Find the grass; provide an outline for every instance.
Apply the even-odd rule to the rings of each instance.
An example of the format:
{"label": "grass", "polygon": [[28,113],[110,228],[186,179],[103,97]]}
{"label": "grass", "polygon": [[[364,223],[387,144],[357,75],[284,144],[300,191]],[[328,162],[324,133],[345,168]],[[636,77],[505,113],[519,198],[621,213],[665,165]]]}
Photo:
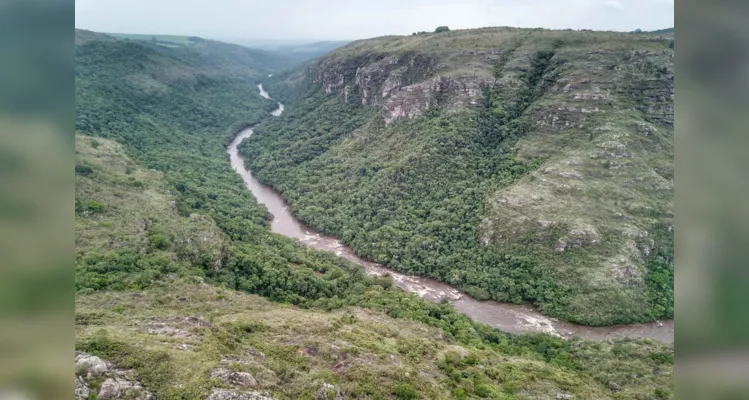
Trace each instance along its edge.
{"label": "grass", "polygon": [[[324,382],[330,384],[347,397],[435,399],[467,398],[460,393],[472,393],[481,398],[507,398],[553,397],[559,393],[570,393],[581,399],[621,398],[647,398],[651,393],[648,385],[659,384],[668,392],[672,360],[662,361],[659,375],[652,374],[652,367],[640,363],[619,365],[635,353],[650,354],[648,346],[658,348],[658,344],[644,345],[640,342],[580,343],[584,358],[595,374],[610,374],[598,378],[619,382],[624,391],[613,392],[594,378],[525,356],[503,355],[491,350],[460,345],[437,329],[415,322],[392,319],[379,312],[354,308],[325,313],[272,303],[263,298],[205,284],[192,284],[182,280],[166,280],[143,292],[101,292],[79,295],[76,301],[76,347],[122,366],[135,368],[139,379],[159,398],[202,398],[212,387],[223,385],[209,379],[210,372],[220,366],[252,374],[259,382],[258,390],[272,392],[278,399],[312,399]],[[148,328],[158,323],[189,332],[188,338],[149,333]],[[194,346],[192,350],[181,350],[182,343]],[[600,356],[610,352],[620,359]]]}

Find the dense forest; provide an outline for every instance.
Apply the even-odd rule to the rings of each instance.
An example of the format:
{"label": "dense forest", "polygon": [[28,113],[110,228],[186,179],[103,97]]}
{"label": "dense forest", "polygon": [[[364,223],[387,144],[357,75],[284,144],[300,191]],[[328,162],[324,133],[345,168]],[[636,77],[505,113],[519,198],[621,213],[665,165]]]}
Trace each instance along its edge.
{"label": "dense forest", "polygon": [[[299,219],[320,231],[340,237],[363,257],[405,273],[432,277],[453,284],[477,299],[534,303],[547,315],[585,324],[602,325],[648,321],[673,317],[673,230],[672,191],[661,190],[673,176],[672,101],[653,91],[668,89],[668,40],[643,42],[628,33],[613,37],[608,51],[595,50],[601,39],[586,32],[567,34],[515,30],[510,32],[478,31],[432,35],[429,39],[385,38],[357,42],[312,65],[265,80],[268,88],[290,103],[288,113],[277,120],[265,121],[240,148],[258,177],[281,192]],[[565,96],[577,78],[590,88],[584,56],[588,51],[600,58],[593,62],[602,82],[613,81],[617,95],[595,103],[596,114],[584,108],[587,128],[571,111],[557,115],[559,110],[576,110]],[[487,46],[501,34],[508,37],[505,47],[492,59],[478,58],[485,66],[475,73],[435,86],[430,70],[440,64],[442,74],[464,67],[465,47],[470,43]],[[522,212],[507,220],[511,208],[495,206],[500,196],[548,192],[547,206],[517,206]],[[463,95],[458,88],[486,74],[473,108],[455,107]],[[580,171],[556,176],[572,182],[559,182],[552,192],[543,187],[559,162],[578,162]],[[651,59],[635,60],[608,70],[601,68],[628,48],[639,48]],[[406,97],[429,89],[428,106],[412,117],[389,121],[387,115],[409,107],[420,107],[424,99]],[[622,132],[641,125],[654,133],[621,144]],[[550,117],[565,120],[570,131],[562,133],[538,122]],[[598,92],[580,90],[574,99],[603,98]],[[608,146],[632,147],[631,153],[600,152]],[[650,115],[623,111],[624,105],[650,110]],[[657,99],[658,105],[640,104],[642,95]],[[587,151],[592,162],[575,161]],[[605,264],[613,278],[600,278]],[[622,214],[623,223],[611,218],[612,213]],[[404,89],[392,88],[392,82],[400,82]],[[539,226],[525,220],[540,219]],[[491,52],[473,51],[478,57]],[[402,94],[404,103],[394,102]]]}

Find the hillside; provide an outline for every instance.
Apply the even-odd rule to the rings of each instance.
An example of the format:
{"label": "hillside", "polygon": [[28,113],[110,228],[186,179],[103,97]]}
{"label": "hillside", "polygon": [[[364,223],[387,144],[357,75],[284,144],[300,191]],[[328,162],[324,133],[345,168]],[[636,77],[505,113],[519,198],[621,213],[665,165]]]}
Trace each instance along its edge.
{"label": "hillside", "polygon": [[[289,66],[295,65],[322,56],[336,48],[344,46],[349,41],[323,41],[311,42],[296,40],[229,39],[224,42],[191,36],[111,33],[106,33],[112,38],[133,40],[171,48],[194,47],[200,43],[209,43],[214,46],[239,45],[250,49],[254,52],[262,52],[275,55]],[[77,40],[79,36],[85,37],[85,33],[92,34],[94,32],[77,30]],[[269,63],[268,66],[277,67]]]}
{"label": "hillside", "polygon": [[116,40],[116,38],[106,34],[91,31],[87,30],[77,29],[75,31],[75,42],[76,46],[82,45],[88,42],[97,41],[112,41]]}
{"label": "hillside", "polygon": [[188,45],[191,43],[191,37],[179,35],[162,35],[158,34],[154,35],[144,34],[111,33],[110,33],[105,33],[109,36],[121,39],[128,39],[138,41],[143,41],[159,43],[169,46]]}
{"label": "hillside", "polygon": [[595,325],[648,321],[673,317],[673,52],[666,38],[645,34],[488,28],[401,37],[391,36],[353,42],[318,61],[265,81],[269,92],[289,103],[288,113],[280,119],[264,122],[241,148],[257,177],[281,191],[298,217],[316,229],[340,237],[364,257],[403,272],[428,276],[454,284],[476,298],[535,303],[543,313],[571,321]]}
{"label": "hillside", "polygon": [[651,31],[648,33],[663,35],[667,35],[674,36],[675,34],[675,28],[671,27],[672,28],[668,28]]}
{"label": "hillside", "polygon": [[[511,337],[457,315],[449,306],[432,304],[388,287],[387,282],[365,278],[330,255],[305,250],[292,242],[258,230],[255,245],[230,240],[209,217],[198,214],[180,215],[176,207],[177,198],[159,172],[143,168],[124,154],[122,146],[108,139],[76,135],[76,399],[104,398],[119,399],[256,399],[387,398],[406,399],[572,397],[584,399],[668,398],[672,390],[672,346],[651,341],[623,339],[608,342],[566,341],[551,336]],[[255,291],[283,303],[293,291],[316,301],[310,311],[270,301],[244,292]],[[260,284],[253,290],[242,282],[243,291],[206,283],[228,282],[229,273],[236,279],[254,279]],[[251,274],[241,263],[265,263]],[[322,300],[332,295],[339,305]],[[292,284],[283,288],[283,279]]]}
{"label": "hillside", "polygon": [[350,41],[321,41],[308,43],[288,44],[282,44],[266,43],[250,41],[237,41],[238,44],[242,44],[250,47],[257,48],[278,54],[285,57],[292,59],[300,63],[306,61],[320,57],[339,47],[346,45]]}
{"label": "hillside", "polygon": [[[267,66],[266,61],[277,59],[264,52],[253,52],[238,46],[203,42],[195,48],[169,48],[138,41],[89,41],[76,47],[76,131],[83,134],[113,138],[125,145],[125,151],[142,165],[161,171],[180,196],[178,207],[183,214],[194,212],[210,213],[226,231],[231,223],[237,232],[263,223],[268,217],[266,211],[255,203],[226,163],[224,148],[232,136],[240,127],[258,122],[276,105],[258,95],[254,82],[276,70]],[[235,216],[243,216],[242,222],[234,222]]]}

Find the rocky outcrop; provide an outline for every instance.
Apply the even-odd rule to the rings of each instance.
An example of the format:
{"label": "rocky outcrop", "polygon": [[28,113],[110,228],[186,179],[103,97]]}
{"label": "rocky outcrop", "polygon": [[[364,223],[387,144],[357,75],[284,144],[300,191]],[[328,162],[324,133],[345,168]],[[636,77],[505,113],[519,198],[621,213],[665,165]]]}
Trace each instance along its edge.
{"label": "rocky outcrop", "polygon": [[427,81],[403,87],[399,87],[391,92],[392,95],[385,99],[382,105],[386,124],[401,118],[411,119],[422,114],[431,107],[439,105],[455,110],[476,106],[480,103],[483,96],[483,87],[491,84],[491,80],[468,76],[452,77],[437,76]]}
{"label": "rocky outcrop", "polygon": [[118,378],[107,378],[101,385],[98,395],[98,399],[123,399],[150,400],[155,399],[151,393],[145,390],[138,381],[134,381]]}
{"label": "rocky outcrop", "polygon": [[[312,80],[321,86],[326,93],[341,93],[345,102],[358,101],[363,105],[382,108],[385,121],[389,123],[401,118],[410,119],[423,114],[426,110],[439,104],[453,110],[457,110],[479,105],[483,96],[483,87],[494,81],[488,76],[479,76],[471,74],[452,75],[445,65],[437,64],[431,56],[415,53],[395,55],[382,53],[366,55],[343,60],[332,58],[323,60],[308,71]],[[486,55],[475,53],[473,57],[483,57]]]}
{"label": "rocky outcrop", "polygon": [[331,384],[327,383],[323,383],[315,396],[315,400],[345,400],[346,398],[341,394],[339,389],[335,386]]}
{"label": "rocky outcrop", "polygon": [[673,67],[673,60],[665,58],[663,53],[644,50],[635,50],[627,54],[627,62],[641,72],[658,78],[634,80],[632,84],[622,89],[626,94],[637,100],[637,108],[644,113],[646,119],[651,122],[673,127],[674,121],[674,93],[675,83]]}
{"label": "rocky outcrop", "polygon": [[205,327],[212,327],[210,323],[196,316],[189,316],[185,317],[179,316],[164,318],[152,319],[146,323],[144,327],[147,332],[152,335],[157,335],[190,340],[194,340],[198,339],[199,335],[193,332],[196,328]]}
{"label": "rocky outcrop", "polygon": [[84,376],[88,379],[96,378],[105,374],[109,371],[109,365],[100,358],[86,353],[78,353],[75,358],[75,362],[76,374]]}
{"label": "rocky outcrop", "polygon": [[88,400],[90,395],[90,389],[85,381],[82,376],[77,376],[75,380],[75,389],[74,396],[75,400]]}
{"label": "rocky outcrop", "polygon": [[223,367],[219,367],[211,372],[210,378],[220,380],[229,385],[242,388],[254,388],[258,386],[257,380],[250,374],[246,372],[235,372]]}
{"label": "rocky outcrop", "polygon": [[89,382],[94,381],[101,382],[97,396],[98,399],[117,399],[140,400],[151,400],[155,398],[152,393],[145,389],[140,382],[134,378],[134,371],[115,368],[112,364],[97,357],[84,352],[77,352],[75,358],[76,376],[74,396],[76,400],[85,400],[89,399],[91,392]]}
{"label": "rocky outcrop", "polygon": [[265,392],[244,392],[231,389],[213,389],[209,396],[204,400],[273,400],[273,397],[269,393]]}

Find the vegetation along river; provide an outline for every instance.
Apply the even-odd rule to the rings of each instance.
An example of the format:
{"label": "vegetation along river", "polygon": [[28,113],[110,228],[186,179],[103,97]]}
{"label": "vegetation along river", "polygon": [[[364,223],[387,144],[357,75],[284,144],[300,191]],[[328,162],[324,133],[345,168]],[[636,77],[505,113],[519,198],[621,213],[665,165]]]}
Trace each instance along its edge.
{"label": "vegetation along river", "polygon": [[[257,180],[245,166],[244,159],[239,155],[237,147],[245,139],[252,135],[254,129],[248,128],[238,134],[228,148],[231,164],[235,171],[241,175],[246,185],[260,203],[264,204],[274,216],[271,227],[272,231],[297,240],[306,245],[316,249],[333,252],[365,268],[369,274],[391,275],[396,286],[406,291],[414,293],[425,299],[436,302],[446,299],[459,311],[478,321],[495,327],[503,331],[516,334],[544,332],[564,337],[575,335],[589,339],[601,340],[623,336],[650,338],[665,342],[673,342],[674,334],[673,320],[660,321],[651,323],[611,326],[607,327],[592,327],[574,324],[543,316],[531,304],[520,305],[490,301],[479,301],[459,291],[447,284],[430,279],[400,274],[390,270],[381,265],[369,262],[358,257],[354,251],[335,238],[321,235],[298,221],[293,215],[278,192]],[[279,102],[272,114],[279,117],[284,110],[284,105]],[[262,85],[258,85],[261,96],[270,99],[269,94],[263,89]]]}

